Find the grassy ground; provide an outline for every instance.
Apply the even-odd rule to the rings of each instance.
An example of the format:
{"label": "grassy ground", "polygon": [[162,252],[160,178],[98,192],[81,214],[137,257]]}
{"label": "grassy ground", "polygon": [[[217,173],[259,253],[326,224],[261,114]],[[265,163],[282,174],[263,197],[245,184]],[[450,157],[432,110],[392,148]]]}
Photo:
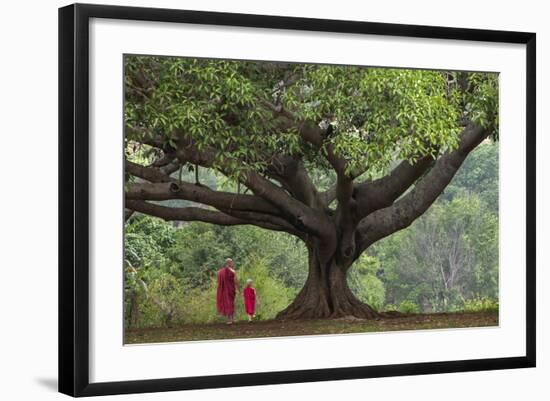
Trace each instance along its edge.
{"label": "grassy ground", "polygon": [[411,315],[373,320],[347,319],[322,320],[282,321],[273,320],[252,322],[253,323],[239,322],[229,325],[222,323],[186,325],[168,328],[127,329],[125,333],[125,343],[130,344],[202,340],[271,337],[326,334],[331,334],[411,330],[494,326],[498,325],[498,312],[479,312],[477,313],[447,313]]}

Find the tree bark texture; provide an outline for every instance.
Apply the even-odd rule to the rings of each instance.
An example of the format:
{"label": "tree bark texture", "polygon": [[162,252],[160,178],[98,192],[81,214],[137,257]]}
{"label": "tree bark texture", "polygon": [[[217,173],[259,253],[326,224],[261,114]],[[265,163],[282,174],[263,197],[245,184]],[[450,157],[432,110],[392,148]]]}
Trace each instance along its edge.
{"label": "tree bark texture", "polygon": [[287,308],[279,313],[277,317],[281,319],[301,319],[353,317],[365,319],[373,319],[379,315],[374,309],[359,300],[350,289],[347,282],[347,273],[350,266],[336,260],[336,258],[323,259],[317,245],[308,245],[309,266],[308,277],[303,287],[294,300]]}

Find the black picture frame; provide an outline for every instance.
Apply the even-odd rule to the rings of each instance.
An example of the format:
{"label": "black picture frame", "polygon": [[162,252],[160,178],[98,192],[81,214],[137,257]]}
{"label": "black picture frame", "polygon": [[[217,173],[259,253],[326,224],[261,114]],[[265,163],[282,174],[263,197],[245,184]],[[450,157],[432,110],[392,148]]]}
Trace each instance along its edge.
{"label": "black picture frame", "polygon": [[[72,396],[86,396],[227,387],[395,376],[534,367],[536,362],[535,271],[536,207],[535,203],[536,37],[534,33],[454,28],[257,15],[97,5],[74,4],[59,9],[59,391]],[[214,25],[395,36],[524,44],[526,48],[526,130],[527,134],[526,229],[527,236],[526,251],[526,352],[524,356],[499,358],[388,365],[222,375],[95,383],[89,382],[89,197],[88,100],[89,22],[91,18],[169,22]]]}

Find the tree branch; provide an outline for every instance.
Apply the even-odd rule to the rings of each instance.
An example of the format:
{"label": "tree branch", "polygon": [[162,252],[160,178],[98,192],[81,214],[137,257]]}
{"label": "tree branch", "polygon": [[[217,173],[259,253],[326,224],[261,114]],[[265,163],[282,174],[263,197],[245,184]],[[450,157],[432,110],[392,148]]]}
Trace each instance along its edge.
{"label": "tree branch", "polygon": [[454,176],[470,152],[489,135],[489,131],[470,123],[461,135],[461,139],[457,149],[440,157],[432,169],[422,178],[418,182],[409,193],[390,206],[376,211],[364,218],[358,226],[357,251],[361,252],[378,240],[409,226],[412,222],[426,211],[443,191]]}
{"label": "tree branch", "polygon": [[325,207],[329,207],[331,203],[335,200],[336,200],[336,185],[332,185],[329,189],[325,191],[320,194],[320,197],[325,206]]}
{"label": "tree branch", "polygon": [[167,153],[173,153],[174,149],[170,147],[167,143],[160,138],[155,136],[151,134],[150,130],[144,127],[131,127],[125,126],[125,137],[128,137],[129,134],[134,135],[140,138],[139,143],[145,144],[155,148],[157,148]]}
{"label": "tree branch", "polygon": [[125,159],[125,168],[126,172],[132,175],[153,183],[170,182],[172,179],[168,173],[159,168],[155,168],[143,166],[135,163]]}
{"label": "tree branch", "polygon": [[249,211],[274,215],[279,214],[279,210],[271,204],[258,196],[250,195],[245,195],[228,192],[216,191],[204,186],[181,182],[175,179],[171,179],[170,182],[138,183],[130,184],[126,192],[126,199],[131,200],[152,200],[159,201],[176,199],[180,199],[208,205],[219,209]]}
{"label": "tree branch", "polygon": [[324,204],[319,196],[318,192],[309,175],[301,159],[285,155],[278,155],[273,158],[272,165],[268,167],[268,171],[269,176],[281,183],[291,194],[292,196],[308,206],[314,208],[323,208]]}
{"label": "tree branch", "polygon": [[[288,195],[283,188],[276,185],[256,172],[249,169],[242,173],[242,181],[255,195],[263,198],[278,208],[282,212],[281,216],[299,230],[320,236],[328,234],[328,230],[326,217],[321,211],[317,211],[307,206],[298,200]],[[178,148],[177,153],[180,160],[188,161],[208,168],[212,167],[215,157],[215,151],[208,149],[203,149],[199,151],[189,137],[182,136],[178,144]],[[228,173],[221,168],[222,172],[226,174]]]}
{"label": "tree branch", "polygon": [[250,211],[243,211],[232,209],[229,210],[225,209],[221,209],[220,211],[237,218],[248,221],[250,224],[265,228],[276,227],[278,231],[283,231],[296,236],[304,240],[306,239],[306,236],[285,220],[279,217],[267,214],[258,213]]}
{"label": "tree branch", "polygon": [[195,207],[173,208],[137,200],[126,200],[125,207],[134,211],[158,217],[168,221],[199,221],[226,226],[233,225],[243,224],[242,220],[233,217],[220,212],[213,211],[203,208]]}
{"label": "tree branch", "polygon": [[425,156],[412,164],[407,161],[403,161],[386,176],[377,180],[364,182],[355,186],[355,192],[354,196],[358,203],[358,209],[359,217],[362,218],[376,210],[390,206],[396,200],[433,165],[435,161],[432,156]]}
{"label": "tree branch", "polygon": [[158,167],[156,168],[164,167],[172,162],[173,162],[176,157],[177,156],[173,153],[164,153],[161,157],[154,161],[151,165],[151,167]]}
{"label": "tree branch", "polygon": [[126,200],[125,205],[126,208],[134,211],[161,218],[167,221],[199,221],[219,225],[228,226],[252,224],[267,229],[277,231],[288,231],[283,227],[265,222],[259,221],[252,223],[248,220],[237,218],[224,213],[210,210],[203,208],[195,207],[173,208],[138,200]]}
{"label": "tree branch", "polygon": [[283,108],[282,105],[275,105],[265,99],[259,99],[260,104],[269,110],[273,112],[274,115],[280,119],[282,129],[296,128],[300,137],[310,144],[319,151],[323,151],[323,146],[326,152],[326,158],[338,174],[344,174],[345,167],[346,163],[345,159],[338,156],[334,153],[334,148],[331,143],[325,142],[326,130],[311,122],[307,121],[302,121],[295,117],[293,113]]}

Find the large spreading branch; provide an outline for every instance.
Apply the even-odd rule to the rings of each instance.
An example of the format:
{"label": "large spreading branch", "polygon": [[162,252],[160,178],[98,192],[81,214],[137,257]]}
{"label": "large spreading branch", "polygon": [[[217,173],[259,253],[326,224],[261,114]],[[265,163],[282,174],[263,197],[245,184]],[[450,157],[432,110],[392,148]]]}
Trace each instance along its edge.
{"label": "large spreading branch", "polygon": [[[156,216],[166,219],[185,219],[195,217],[196,210],[190,215],[186,212],[162,209],[159,205],[148,203],[135,203],[135,201],[158,201],[178,199],[182,199],[214,207],[229,216],[234,217],[231,224],[251,224],[266,228],[287,232],[302,238],[305,225],[308,220],[299,214],[296,218],[291,218],[290,222],[284,219],[280,209],[259,195],[247,195],[213,190],[207,187],[180,181],[164,173],[162,169],[143,166],[126,160],[126,171],[132,175],[150,182],[143,182],[131,183],[126,190],[127,209],[139,211],[145,208]],[[276,187],[280,191],[277,195],[283,201],[287,198],[292,199],[283,191],[259,175],[253,175],[246,180],[247,184],[257,189]],[[211,166],[212,160],[205,156],[204,152],[193,152],[194,157],[188,157],[188,161],[192,161],[207,167]],[[299,213],[305,214],[309,212],[303,206]],[[316,221],[309,216],[309,221]],[[274,199],[273,195],[267,199]],[[293,203],[300,203],[294,199]]]}
{"label": "large spreading branch", "polygon": [[292,227],[282,226],[259,220],[249,220],[232,216],[228,214],[199,207],[169,207],[139,200],[130,200],[126,199],[125,207],[131,210],[160,218],[166,221],[197,221],[225,226],[246,225],[254,225],[271,230],[278,231],[283,231],[296,234]]}
{"label": "large spreading branch", "polygon": [[366,181],[355,186],[354,196],[358,204],[358,208],[359,218],[362,218],[377,210],[390,206],[396,200],[404,193],[434,164],[435,160],[432,156],[428,155],[423,157],[412,163],[406,160],[402,162],[387,175],[379,179],[372,181]]}
{"label": "large spreading branch", "polygon": [[[160,208],[153,208],[154,204],[136,203],[132,201],[160,201],[180,199],[211,206],[230,216],[235,217],[238,221],[288,232],[299,237],[301,233],[290,224],[279,216],[280,212],[276,207],[262,198],[254,195],[249,195],[220,191],[216,191],[204,186],[181,181],[166,174],[161,169],[139,165],[126,160],[126,171],[133,175],[146,181],[129,183],[126,193],[127,208],[132,210],[133,206],[144,207],[162,214],[158,217],[164,218],[187,217],[188,213],[168,211]],[[233,224],[238,224],[236,219]],[[196,210],[191,216],[195,215]]]}
{"label": "large spreading branch", "polygon": [[[256,171],[251,169],[245,167],[240,176],[242,181],[255,195],[264,199],[272,204],[279,209],[282,217],[299,230],[310,234],[319,236],[330,235],[330,231],[327,225],[328,222],[325,215],[321,211],[311,208],[288,194],[285,190],[266,178]],[[204,167],[211,168],[214,166],[216,159],[214,150],[202,148],[200,151],[189,136],[182,135],[178,144],[177,153],[179,159],[183,162],[190,162]],[[223,172],[227,174],[222,165],[219,169]]]}
{"label": "large spreading branch", "polygon": [[214,207],[224,213],[244,220],[248,220],[251,224],[258,222],[263,222],[268,223],[274,226],[278,226],[288,231],[296,231],[290,224],[283,219],[279,217],[277,209],[262,199],[251,195],[242,195],[226,192],[214,191],[206,187],[196,185],[183,182],[155,183],[144,183],[131,184],[126,192],[126,200],[149,201],[162,201],[180,199]]}
{"label": "large spreading branch", "polygon": [[124,206],[132,210],[161,218],[167,221],[198,221],[220,225],[229,226],[233,225],[246,224],[241,220],[220,212],[218,212],[198,207],[185,207],[181,208],[164,206],[144,201],[127,199]]}
{"label": "large spreading branch", "polygon": [[322,209],[325,205],[321,198],[302,161],[300,158],[286,155],[277,155],[273,157],[271,162],[267,169],[267,174],[282,185],[284,189],[288,191],[293,197],[308,206],[313,208]]}
{"label": "large spreading branch", "polygon": [[416,184],[411,191],[390,206],[378,210],[370,214],[361,221],[358,227],[357,249],[359,253],[378,240],[409,226],[413,221],[424,213],[444,190],[456,173],[470,152],[489,135],[489,131],[477,125],[470,124],[462,132],[459,145],[457,149],[440,157],[433,166]]}
{"label": "large spreading branch", "polygon": [[[151,172],[149,168],[140,167],[140,174],[135,174],[136,176],[152,182],[139,182],[130,184],[126,192],[126,199],[137,200],[153,200],[158,201],[180,199],[208,205],[219,209],[221,208],[270,214],[276,215],[279,213],[278,209],[268,202],[258,196],[232,193],[233,192],[216,191],[205,186],[193,184],[186,182],[180,181],[171,177],[165,177],[158,181],[162,177],[157,176],[156,172]],[[131,166],[131,162],[126,165]]]}

